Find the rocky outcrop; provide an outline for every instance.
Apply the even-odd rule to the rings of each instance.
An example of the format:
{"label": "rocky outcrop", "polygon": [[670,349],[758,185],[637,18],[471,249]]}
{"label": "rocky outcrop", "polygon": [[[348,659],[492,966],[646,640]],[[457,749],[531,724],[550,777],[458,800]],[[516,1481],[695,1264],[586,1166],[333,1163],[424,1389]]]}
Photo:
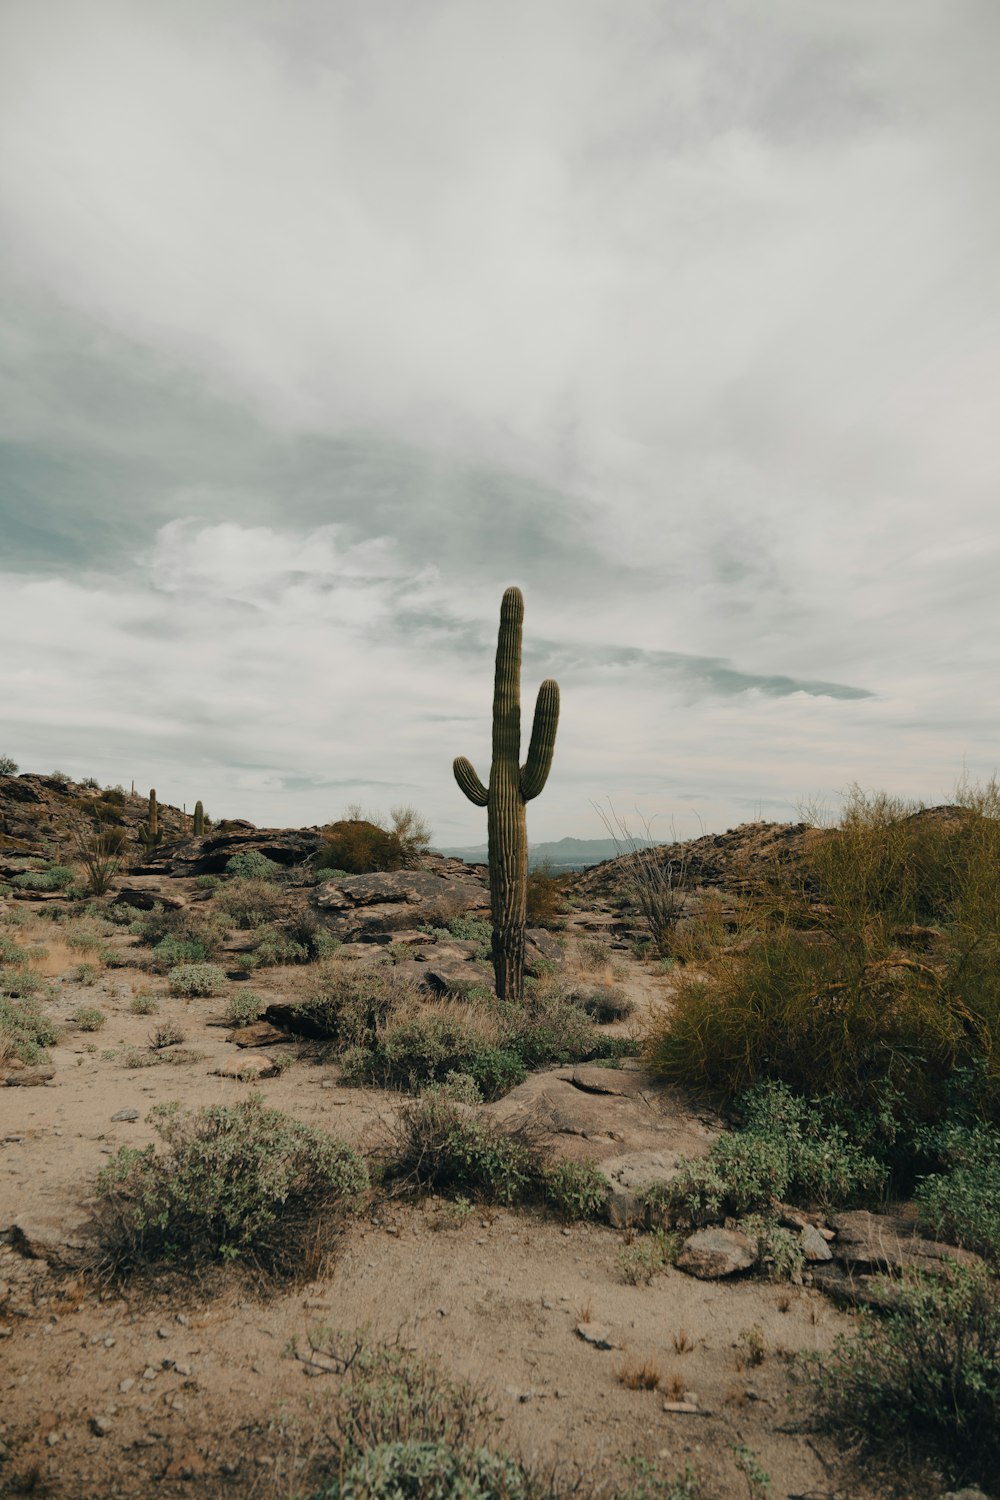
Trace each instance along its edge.
{"label": "rocky outcrop", "polygon": [[287,868],[307,864],[324,844],[319,829],[258,829],[243,820],[231,820],[221,829],[215,829],[201,839],[188,838],[181,844],[166,845],[142,866],[142,873],[177,877],[223,873],[229,860],[239,853],[259,853],[281,867]]}
{"label": "rocky outcrop", "polygon": [[700,1279],[720,1279],[750,1270],[757,1263],[758,1255],[750,1240],[739,1231],[711,1226],[697,1231],[686,1239],[676,1261],[677,1268]]}
{"label": "rocky outcrop", "polygon": [[371,939],[395,929],[440,925],[450,918],[467,913],[487,914],[488,896],[485,881],[457,861],[442,862],[454,868],[425,868],[339,877],[325,882],[317,888],[313,898],[315,907],[328,929],[344,941]]}

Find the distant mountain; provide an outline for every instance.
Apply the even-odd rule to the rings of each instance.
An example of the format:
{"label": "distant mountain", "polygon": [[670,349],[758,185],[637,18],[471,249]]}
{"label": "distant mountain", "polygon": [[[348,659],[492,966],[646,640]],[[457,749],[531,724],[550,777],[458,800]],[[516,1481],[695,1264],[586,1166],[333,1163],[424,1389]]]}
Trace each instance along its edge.
{"label": "distant mountain", "polygon": [[[626,852],[633,845],[617,844],[611,839],[584,839],[565,837],[559,840],[529,844],[529,867],[533,868],[546,863],[554,873],[582,870]],[[485,843],[477,846],[439,848],[436,852],[474,864],[487,863],[488,847]],[[633,843],[636,848],[656,847],[656,841],[635,839]]]}

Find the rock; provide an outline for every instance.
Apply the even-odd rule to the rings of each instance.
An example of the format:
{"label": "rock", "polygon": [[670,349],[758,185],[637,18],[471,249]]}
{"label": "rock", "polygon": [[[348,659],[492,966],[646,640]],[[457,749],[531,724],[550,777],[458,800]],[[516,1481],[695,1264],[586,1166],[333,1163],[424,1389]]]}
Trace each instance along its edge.
{"label": "rock", "polygon": [[[718,1131],[707,1127],[691,1111],[686,1096],[676,1088],[654,1085],[646,1074],[626,1068],[619,1070],[565,1068],[533,1075],[501,1099],[485,1107],[488,1113],[506,1133],[528,1128],[550,1160],[594,1161],[601,1167],[606,1158],[618,1158],[634,1152],[656,1151],[670,1153],[671,1160],[682,1154],[693,1157],[705,1156]],[[619,1093],[597,1093],[573,1083],[575,1073],[585,1078],[603,1071]]]}
{"label": "rock", "polygon": [[119,888],[115,896],[113,904],[127,906],[141,910],[149,910],[158,903],[168,910],[181,910],[187,906],[187,901],[184,896],[171,889],[166,879],[148,879],[141,886],[133,883]]}
{"label": "rock", "polygon": [[277,1075],[280,1070],[277,1064],[269,1057],[263,1054],[257,1055],[246,1055],[226,1061],[209,1070],[212,1075],[246,1082]]}
{"label": "rock", "polygon": [[719,1279],[749,1270],[757,1263],[758,1255],[749,1238],[738,1231],[712,1227],[697,1231],[687,1238],[675,1263],[678,1269],[702,1279]]}
{"label": "rock", "polygon": [[807,1262],[826,1262],[832,1260],[833,1253],[827,1241],[818,1229],[813,1225],[807,1224],[800,1231],[800,1246]]}
{"label": "rock", "polygon": [[413,928],[422,924],[441,925],[452,916],[488,907],[488,894],[482,877],[424,868],[349,876],[328,881],[318,887],[313,897],[316,910],[325,917],[328,929],[345,941],[392,931],[396,928]]}
{"label": "rock", "polygon": [[941,1500],[989,1500],[989,1498],[982,1490],[974,1486],[969,1487],[965,1487],[960,1490],[946,1493]]}
{"label": "rock", "polygon": [[702,1408],[695,1402],[686,1400],[682,1401],[669,1401],[665,1400],[662,1404],[662,1410],[670,1413],[696,1415],[706,1417],[712,1414],[708,1411]]}
{"label": "rock", "polygon": [[526,945],[525,968],[529,974],[537,973],[539,961],[560,966],[565,962],[565,954],[562,946],[553,934],[543,928],[528,928],[525,933]]}
{"label": "rock", "polygon": [[840,1305],[856,1307],[869,1307],[882,1312],[891,1311],[897,1306],[899,1287],[885,1278],[850,1274],[835,1262],[815,1265],[811,1272],[812,1284]]}
{"label": "rock", "polygon": [[64,1214],[54,1212],[50,1214],[23,1212],[14,1220],[0,1220],[0,1240],[5,1240],[20,1254],[30,1260],[43,1261],[55,1269],[76,1270],[86,1261],[90,1248],[89,1242],[90,1226],[88,1221],[67,1224]]}
{"label": "rock", "polygon": [[55,1076],[55,1069],[51,1067],[23,1067],[12,1072],[3,1079],[4,1085],[10,1087],[25,1087],[42,1086],[52,1081]]}
{"label": "rock", "polygon": [[192,1448],[186,1450],[178,1456],[171,1458],[165,1469],[162,1478],[169,1479],[190,1480],[205,1474],[207,1466],[205,1460],[197,1450]]}
{"label": "rock", "polygon": [[101,1437],[105,1436],[111,1429],[112,1423],[107,1417],[100,1415],[94,1415],[90,1417],[89,1425],[91,1430],[96,1436]]}
{"label": "rock", "polygon": [[979,1256],[954,1246],[921,1238],[915,1224],[898,1216],[857,1210],[828,1215],[828,1221],[837,1234],[831,1248],[835,1257],[846,1265],[861,1269],[884,1271],[922,1270],[939,1271],[947,1259],[962,1265],[983,1264]]}
{"label": "rock", "polygon": [[112,1123],[123,1122],[131,1122],[140,1118],[140,1111],[134,1107],[124,1107],[111,1116]]}
{"label": "rock", "polygon": [[323,845],[323,838],[318,829],[259,829],[244,820],[229,820],[225,830],[213,830],[201,840],[189,838],[180,844],[172,845],[146,867],[175,877],[224,872],[229,859],[239,853],[258,852],[283,868],[307,864]]}
{"label": "rock", "polygon": [[466,996],[472,989],[484,989],[494,991],[495,984],[493,972],[481,964],[460,958],[436,959],[428,964],[422,976],[423,983],[434,993],[441,995]]}
{"label": "rock", "polygon": [[288,1034],[264,1019],[244,1027],[231,1030],[226,1039],[240,1048],[251,1048],[285,1044],[289,1041]]}
{"label": "rock", "polygon": [[610,1329],[605,1325],[594,1323],[581,1323],[576,1326],[576,1334],[583,1340],[595,1348],[603,1350],[611,1350],[618,1349],[622,1346],[613,1337]]}

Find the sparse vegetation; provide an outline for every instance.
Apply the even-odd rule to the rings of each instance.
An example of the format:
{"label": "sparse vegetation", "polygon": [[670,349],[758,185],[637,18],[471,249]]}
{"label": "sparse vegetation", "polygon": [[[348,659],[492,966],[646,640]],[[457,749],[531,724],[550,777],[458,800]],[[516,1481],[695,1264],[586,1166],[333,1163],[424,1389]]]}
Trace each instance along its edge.
{"label": "sparse vegetation", "polygon": [[273,881],[281,874],[281,867],[259,851],[251,850],[237,853],[230,857],[225,866],[226,874],[234,877],[255,880]]}
{"label": "sparse vegetation", "polygon": [[1000,1449],[1000,1300],[996,1281],[985,1268],[953,1266],[946,1275],[909,1274],[890,1284],[894,1310],[880,1318],[866,1315],[858,1338],[840,1338],[831,1357],[813,1360],[813,1382],[827,1422],[840,1433],[848,1433],[870,1451],[930,1457],[945,1465],[955,1483],[970,1481],[990,1484],[996,1476],[996,1456]]}
{"label": "sparse vegetation", "polygon": [[186,963],[173,968],[167,976],[170,995],[189,998],[217,995],[225,984],[226,978],[224,971],[217,965],[210,963]]}
{"label": "sparse vegetation", "polygon": [[167,1149],[123,1147],[99,1175],[97,1221],[105,1269],[119,1274],[162,1262],[196,1264],[212,1261],[239,1261],[268,1273],[300,1274],[319,1243],[327,1247],[368,1188],[368,1176],[362,1161],[340,1141],[251,1099],[233,1106],[218,1105],[187,1113],[175,1105],[157,1105],[148,1116]]}
{"label": "sparse vegetation", "polygon": [[245,1027],[258,1020],[267,1003],[259,993],[249,990],[244,990],[230,997],[224,1009],[224,1020],[235,1029]]}
{"label": "sparse vegetation", "polygon": [[360,808],[347,808],[344,818],[323,828],[324,845],[314,860],[316,870],[352,874],[395,870],[412,866],[430,842],[430,830],[423,817],[410,806],[393,807],[388,822],[378,812],[362,816]]}
{"label": "sparse vegetation", "polygon": [[44,1015],[36,1002],[30,997],[16,998],[5,992],[2,973],[0,973],[0,1064],[14,1057],[26,1064],[36,1064],[44,1060],[46,1047],[54,1044],[57,1039],[57,1031],[52,1022]]}

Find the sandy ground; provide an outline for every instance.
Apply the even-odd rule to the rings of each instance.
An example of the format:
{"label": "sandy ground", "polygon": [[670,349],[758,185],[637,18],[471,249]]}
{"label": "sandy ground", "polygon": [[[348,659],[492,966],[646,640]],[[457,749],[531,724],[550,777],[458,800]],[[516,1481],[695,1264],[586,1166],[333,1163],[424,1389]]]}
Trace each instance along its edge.
{"label": "sandy ground", "polygon": [[[599,1224],[565,1226],[538,1211],[459,1210],[438,1200],[384,1202],[347,1231],[335,1262],[320,1280],[260,1295],[234,1275],[208,1286],[169,1277],[118,1294],[16,1249],[16,1224],[56,1262],[86,1216],[86,1199],[98,1170],[122,1143],[141,1145],[155,1137],[145,1118],[152,1104],[171,1099],[191,1107],[258,1093],[266,1102],[369,1151],[398,1106],[398,1095],[340,1087],[335,1069],[302,1058],[275,1079],[251,1083],[213,1077],[209,1068],[237,1054],[219,1022],[223,1001],[169,999],[163,980],[126,968],[105,971],[96,985],[80,986],[65,970],[49,1012],[67,1022],[79,1005],[99,1005],[109,1018],[93,1035],[71,1028],[52,1054],[56,1079],[41,1088],[0,1088],[0,1288],[0,1493],[76,1497],[305,1495],[322,1480],[324,1415],[340,1377],[310,1374],[294,1352],[316,1339],[326,1348],[347,1346],[356,1333],[439,1358],[447,1371],[474,1380],[496,1403],[496,1446],[583,1477],[581,1494],[627,1476],[627,1459],[642,1455],[671,1478],[691,1463],[708,1500],[759,1500],[733,1450],[750,1450],[770,1477],[772,1496],[867,1500],[880,1492],[843,1468],[837,1443],[802,1428],[809,1407],[792,1408],[792,1352],[825,1349],[855,1322],[814,1290],[760,1281],[704,1283],[671,1269],[638,1287],[624,1283],[620,1262],[629,1235]],[[167,1021],[184,1030],[188,1060],[129,1071],[120,1064],[121,1045],[145,1046],[154,1027]],[[665,979],[624,955],[618,976],[644,1009],[662,1002]],[[660,1371],[659,1390],[629,1390],[619,1376],[643,1360]],[[252,986],[275,997],[297,981],[293,972],[267,971]],[[161,1007],[156,1016],[132,1016],[127,1005],[139,989],[153,991]],[[577,1329],[604,1324],[617,1348],[595,1349]],[[664,1400],[697,1400],[698,1414],[665,1411]],[[129,1106],[140,1111],[137,1121],[114,1123],[111,1116]],[[51,970],[62,962],[47,923]]]}

